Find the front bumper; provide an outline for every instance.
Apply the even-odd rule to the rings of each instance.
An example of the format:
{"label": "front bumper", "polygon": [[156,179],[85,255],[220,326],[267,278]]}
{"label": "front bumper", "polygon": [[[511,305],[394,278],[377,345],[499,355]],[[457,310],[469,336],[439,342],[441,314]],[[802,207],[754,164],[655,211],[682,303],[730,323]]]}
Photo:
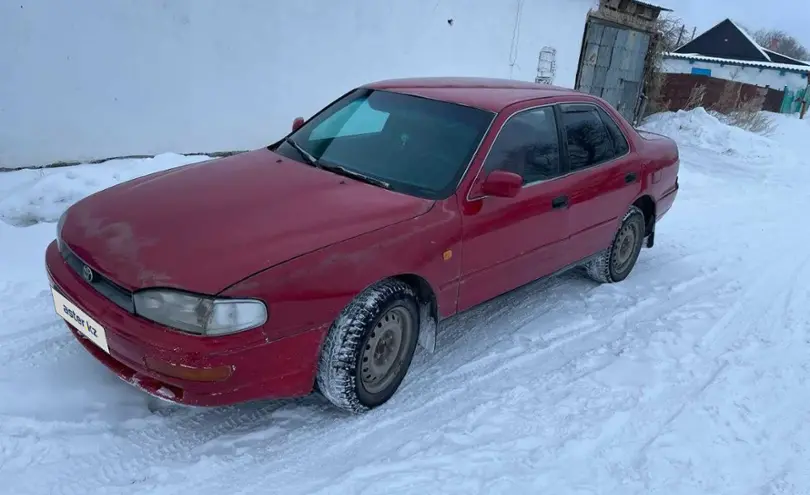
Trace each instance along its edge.
{"label": "front bumper", "polygon": [[[89,285],[65,263],[54,240],[48,247],[45,256],[48,276],[54,289],[80,308],[105,328],[109,353],[91,341],[66,323],[74,335],[87,351],[122,379],[155,396],[177,403],[199,406],[214,406],[234,404],[257,399],[299,397],[312,392],[320,345],[327,330],[326,326],[315,328],[285,339],[270,341],[261,328],[223,337],[205,337],[183,334],[136,316],[110,301]],[[230,366],[231,375],[218,381],[204,381],[168,375],[154,369],[210,370]]]}

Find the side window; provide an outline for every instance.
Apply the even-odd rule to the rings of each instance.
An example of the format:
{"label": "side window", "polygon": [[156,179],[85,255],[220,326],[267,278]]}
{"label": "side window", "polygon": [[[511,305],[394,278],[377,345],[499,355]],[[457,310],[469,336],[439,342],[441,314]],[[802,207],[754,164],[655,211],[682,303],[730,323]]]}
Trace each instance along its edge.
{"label": "side window", "polygon": [[610,160],[617,156],[612,137],[600,116],[598,108],[592,105],[562,105],[562,120],[565,130],[571,171],[581,170]]}
{"label": "side window", "polygon": [[613,142],[615,154],[617,156],[623,155],[629,152],[629,145],[622,131],[616,123],[602,108],[596,107],[601,117],[603,122],[607,128]]}
{"label": "side window", "polygon": [[516,173],[522,176],[525,184],[553,178],[560,174],[560,151],[554,112],[552,106],[520,112],[508,119],[495,141],[484,164],[484,171],[504,170]]}
{"label": "side window", "polygon": [[390,114],[373,109],[365,99],[356,100],[339,111],[332,115],[311,131],[309,140],[318,140],[377,133],[381,132]]}

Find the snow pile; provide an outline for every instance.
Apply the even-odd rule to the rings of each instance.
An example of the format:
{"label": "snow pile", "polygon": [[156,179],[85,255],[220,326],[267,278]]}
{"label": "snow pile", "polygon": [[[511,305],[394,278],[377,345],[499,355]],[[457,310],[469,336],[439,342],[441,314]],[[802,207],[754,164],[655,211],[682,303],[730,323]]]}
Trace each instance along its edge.
{"label": "snow pile", "polygon": [[778,151],[778,144],[770,139],[724,123],[701,107],[690,111],[665,112],[652,115],[646,119],[641,128],[653,132],[665,135],[674,139],[682,146],[690,146],[713,151],[720,154],[733,157],[761,159],[766,158],[772,158]]}
{"label": "snow pile", "polygon": [[56,222],[61,214],[71,205],[86,196],[121,182],[152,173],[188,164],[206,160],[211,158],[203,155],[187,156],[168,152],[151,158],[111,160],[96,164],[85,164],[66,167],[32,170],[24,170],[2,173],[0,184],[0,221],[15,226],[28,226],[43,222]]}
{"label": "snow pile", "polygon": [[763,112],[773,124],[773,132],[767,137],[727,124],[701,107],[690,111],[666,112],[650,115],[638,129],[666,135],[678,142],[684,173],[701,174],[691,178],[695,181],[738,180],[735,194],[744,193],[743,184],[753,181],[770,184],[780,184],[789,188],[796,187],[795,181],[786,180],[796,167],[802,168],[806,159],[799,143],[810,136],[810,127],[807,122],[792,116]]}

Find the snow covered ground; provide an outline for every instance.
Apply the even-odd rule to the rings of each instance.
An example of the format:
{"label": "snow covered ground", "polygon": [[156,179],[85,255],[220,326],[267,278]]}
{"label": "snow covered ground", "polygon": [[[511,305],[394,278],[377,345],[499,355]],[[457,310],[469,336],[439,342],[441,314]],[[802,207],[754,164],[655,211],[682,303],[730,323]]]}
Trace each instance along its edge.
{"label": "snow covered ground", "polygon": [[44,248],[54,235],[54,220],[68,204],[97,189],[140,174],[202,158],[163,156],[156,159],[0,174],[0,443],[0,494],[286,494],[650,494],[810,494],[810,227],[810,159],[803,150],[810,139],[810,122],[775,114],[777,133],[767,139],[722,124],[702,110],[654,116],[645,127],[673,136],[681,144],[681,192],[672,211],[658,227],[655,249],[643,251],[635,272],[622,284],[600,286],[574,274],[532,284],[442,324],[436,354],[419,353],[399,393],[385,407],[361,416],[344,416],[317,397],[213,409],[197,409],[160,405],[116,378],[84,352],[54,314],[42,265]]}

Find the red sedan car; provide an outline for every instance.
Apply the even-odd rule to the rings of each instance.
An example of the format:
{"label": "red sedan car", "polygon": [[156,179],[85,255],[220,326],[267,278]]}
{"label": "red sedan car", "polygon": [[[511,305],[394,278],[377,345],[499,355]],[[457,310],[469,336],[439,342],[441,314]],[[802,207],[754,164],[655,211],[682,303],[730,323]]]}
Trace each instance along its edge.
{"label": "red sedan car", "polygon": [[386,403],[403,381],[418,343],[432,350],[438,321],[537,279],[577,266],[600,283],[619,282],[629,275],[644,244],[652,248],[656,223],[671,208],[678,189],[679,154],[675,143],[664,136],[636,131],[602,99],[560,88],[503,80],[435,78],[383,81],[349,91],[308,120],[296,119],[291,134],[266,148],[155,173],[100,191],[71,206],[58,222],[56,240],[47,247],[46,262],[56,308],[83,347],[123,379],[158,397],[184,404],[214,406],[265,398],[286,398],[306,395],[316,389],[339,408],[357,413]]}

